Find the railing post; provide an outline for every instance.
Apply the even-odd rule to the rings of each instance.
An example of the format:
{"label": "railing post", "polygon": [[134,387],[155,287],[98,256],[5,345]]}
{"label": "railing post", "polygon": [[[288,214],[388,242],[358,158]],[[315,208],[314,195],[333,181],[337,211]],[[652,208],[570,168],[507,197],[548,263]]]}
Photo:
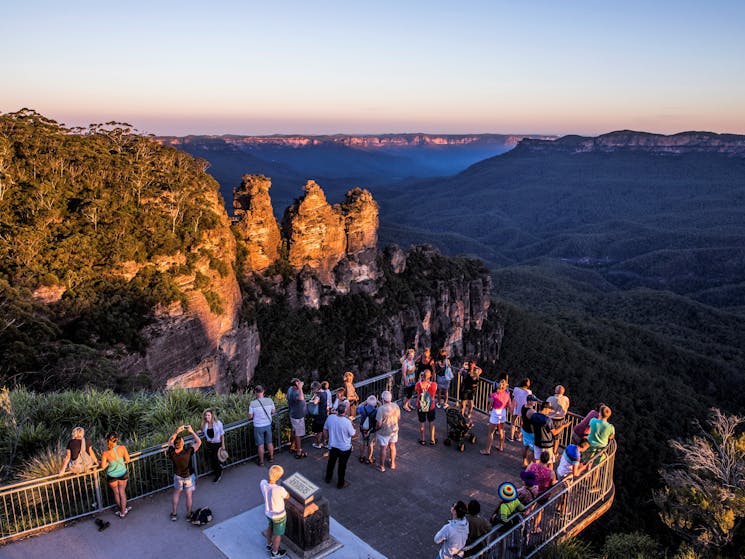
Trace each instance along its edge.
{"label": "railing post", "polygon": [[103,494],[101,485],[102,481],[102,477],[101,474],[94,470],[93,476],[95,476],[94,488],[97,506],[96,509],[99,513],[103,511]]}

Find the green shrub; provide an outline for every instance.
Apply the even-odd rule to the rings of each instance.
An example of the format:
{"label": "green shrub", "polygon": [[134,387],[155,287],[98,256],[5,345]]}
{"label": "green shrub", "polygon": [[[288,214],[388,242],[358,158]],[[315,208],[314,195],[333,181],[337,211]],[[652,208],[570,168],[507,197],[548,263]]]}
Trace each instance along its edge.
{"label": "green shrub", "polygon": [[602,555],[604,559],[654,559],[664,557],[660,544],[647,535],[641,532],[632,532],[634,533],[616,534],[612,534],[607,537],[602,550]]}
{"label": "green shrub", "polygon": [[599,556],[593,550],[589,543],[576,538],[570,538],[553,543],[547,546],[539,555],[540,559],[593,559]]}

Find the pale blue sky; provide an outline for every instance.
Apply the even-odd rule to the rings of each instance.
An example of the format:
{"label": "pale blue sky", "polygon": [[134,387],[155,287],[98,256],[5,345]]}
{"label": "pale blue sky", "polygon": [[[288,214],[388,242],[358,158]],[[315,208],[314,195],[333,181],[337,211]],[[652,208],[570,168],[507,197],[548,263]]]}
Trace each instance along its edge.
{"label": "pale blue sky", "polygon": [[593,134],[626,128],[668,133],[692,129],[745,134],[745,1],[603,1],[599,0],[425,1],[192,2],[188,1],[54,2],[4,0],[0,16],[0,113],[29,107],[70,126],[117,119],[156,134],[219,133],[372,133],[417,131],[449,133],[488,132]]}

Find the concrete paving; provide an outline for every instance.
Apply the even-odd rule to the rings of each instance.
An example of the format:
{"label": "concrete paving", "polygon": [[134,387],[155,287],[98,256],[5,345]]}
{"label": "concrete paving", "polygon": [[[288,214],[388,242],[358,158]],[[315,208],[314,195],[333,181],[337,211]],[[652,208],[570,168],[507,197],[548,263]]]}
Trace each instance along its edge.
{"label": "concrete paving", "polygon": [[[326,461],[321,450],[312,448],[310,438],[302,444],[310,457],[298,460],[285,451],[276,454],[276,463],[283,465],[286,477],[297,471],[317,485],[329,500],[331,514],[336,523],[368,544],[373,551],[391,559],[434,558],[438,552],[432,536],[448,520],[450,504],[458,500],[478,499],[481,503],[483,516],[488,517],[497,505],[496,487],[503,481],[519,482],[521,443],[505,442],[505,452],[492,451],[491,457],[479,455],[486,433],[486,415],[475,415],[477,444],[466,443],[465,453],[442,444],[446,434],[445,412],[437,410],[437,446],[419,446],[417,414],[403,412],[398,447],[397,469],[380,472],[376,467],[358,462],[356,448],[347,470],[348,488],[340,489],[324,483]],[[260,532],[264,527],[263,518],[250,513],[263,503],[258,482],[267,475],[267,468],[247,464],[226,469],[220,484],[213,484],[209,477],[201,478],[194,496],[194,507],[209,506],[214,512],[213,524],[200,528],[183,521],[184,504],[182,499],[179,521],[169,520],[171,493],[167,491],[132,502],[133,510],[124,520],[109,512],[103,515],[112,525],[100,534],[92,520],[85,520],[0,547],[0,559],[25,559],[74,556],[81,559],[114,556],[130,558],[185,559],[237,559],[208,537],[209,531],[227,521],[224,528],[241,533],[239,538],[256,539],[261,552],[257,555],[244,544],[247,557],[267,557]],[[352,558],[358,555],[345,555],[341,549],[339,558]]]}

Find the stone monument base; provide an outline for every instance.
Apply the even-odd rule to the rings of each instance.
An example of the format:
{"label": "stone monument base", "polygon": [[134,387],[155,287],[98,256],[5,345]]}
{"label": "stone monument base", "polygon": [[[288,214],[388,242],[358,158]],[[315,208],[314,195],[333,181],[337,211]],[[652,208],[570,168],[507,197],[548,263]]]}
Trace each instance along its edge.
{"label": "stone monument base", "polygon": [[330,537],[329,524],[329,504],[327,499],[323,497],[314,499],[311,503],[304,503],[295,498],[291,494],[290,498],[286,501],[287,523],[285,536],[282,540],[282,544],[294,555],[302,559],[316,558],[325,556],[342,547],[337,541]]}

